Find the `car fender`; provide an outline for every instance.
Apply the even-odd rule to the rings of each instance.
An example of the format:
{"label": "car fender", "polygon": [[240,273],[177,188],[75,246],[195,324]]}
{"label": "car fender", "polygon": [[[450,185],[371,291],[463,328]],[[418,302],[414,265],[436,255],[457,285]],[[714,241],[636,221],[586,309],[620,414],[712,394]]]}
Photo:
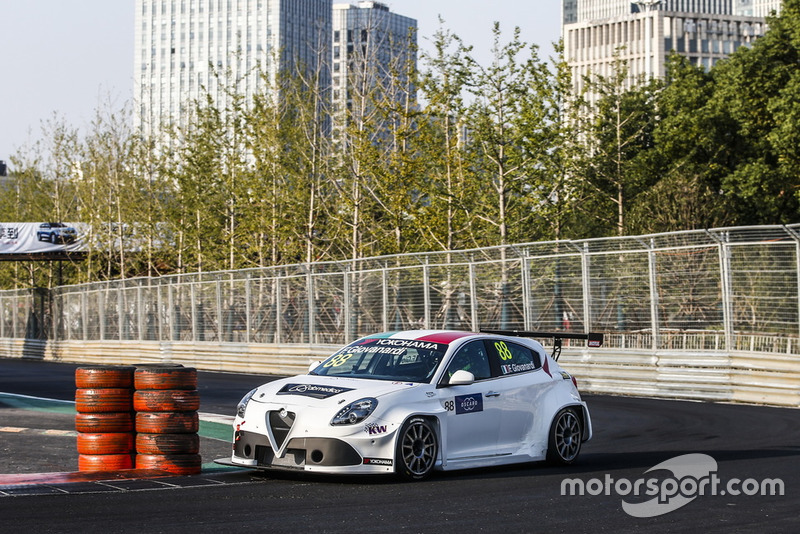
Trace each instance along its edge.
{"label": "car fender", "polygon": [[577,411],[583,425],[582,436],[581,442],[585,442],[591,439],[592,435],[592,427],[590,414],[587,406],[584,401],[577,401],[573,401],[562,404],[555,410],[551,413],[547,428],[548,436],[550,428],[558,414],[564,409],[569,408],[573,408]]}
{"label": "car fender", "polygon": [[446,456],[443,451],[445,435],[446,431],[441,423],[441,417],[445,412],[442,408],[438,413],[415,412],[409,414],[396,429],[394,433],[392,451],[396,451],[397,447],[397,442],[400,435],[400,430],[406,422],[416,417],[425,418],[433,427],[437,442],[437,454],[434,469],[441,470],[446,462]]}
{"label": "car fender", "polygon": [[393,405],[388,407],[380,413],[379,417],[367,419],[366,423],[370,425],[370,420],[374,420],[379,425],[389,425],[385,432],[392,435],[393,450],[396,445],[400,430],[407,421],[414,417],[423,417],[432,423],[438,442],[437,465],[441,463],[443,456],[442,449],[445,438],[445,430],[440,419],[447,413],[433,387],[424,387],[406,392],[413,397],[404,399],[403,405]]}

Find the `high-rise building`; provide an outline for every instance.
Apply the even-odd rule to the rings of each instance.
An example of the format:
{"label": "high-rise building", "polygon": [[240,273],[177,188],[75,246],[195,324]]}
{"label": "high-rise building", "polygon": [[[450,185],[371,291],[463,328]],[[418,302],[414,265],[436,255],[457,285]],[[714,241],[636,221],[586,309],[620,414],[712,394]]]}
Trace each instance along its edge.
{"label": "high-rise building", "polygon": [[780,11],[781,0],[562,0],[562,35],[566,60],[572,68],[575,90],[582,90],[585,77],[610,76],[618,60],[626,61],[628,69],[628,86],[632,86],[644,79],[665,76],[666,59],[673,51],[688,58],[694,64],[709,69],[718,61],[728,56],[741,46],[750,44],[767,30],[766,17],[771,11]]}
{"label": "high-rise building", "polygon": [[765,17],[771,14],[772,12],[779,13],[781,9],[782,0],[733,0],[733,12],[735,15],[752,16]]}
{"label": "high-rise building", "polygon": [[416,67],[417,20],[391,12],[385,4],[372,1],[362,1],[354,5],[346,3],[333,5],[332,40],[332,97],[335,129],[341,128],[348,111],[353,112],[354,101],[362,103],[368,102],[378,91],[382,97],[397,100],[403,98],[409,87],[408,66]]}
{"label": "high-rise building", "polygon": [[248,102],[268,85],[266,80],[274,82],[278,72],[302,68],[311,71],[323,66],[321,85],[328,87],[332,4],[332,0],[136,0],[134,78],[135,122],[149,132],[167,120],[180,118],[188,104],[208,93],[217,100],[229,89],[245,97]]}

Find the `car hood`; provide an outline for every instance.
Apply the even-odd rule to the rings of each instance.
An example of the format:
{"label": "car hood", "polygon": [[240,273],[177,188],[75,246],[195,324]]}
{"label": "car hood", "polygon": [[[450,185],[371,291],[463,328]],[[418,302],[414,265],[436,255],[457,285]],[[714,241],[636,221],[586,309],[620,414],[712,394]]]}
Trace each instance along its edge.
{"label": "car hood", "polygon": [[336,406],[366,397],[380,398],[384,396],[422,386],[422,384],[407,382],[374,380],[306,375],[301,375],[293,377],[274,381],[260,386],[250,400],[261,403],[268,403],[278,402],[287,406],[304,406],[315,407]]}

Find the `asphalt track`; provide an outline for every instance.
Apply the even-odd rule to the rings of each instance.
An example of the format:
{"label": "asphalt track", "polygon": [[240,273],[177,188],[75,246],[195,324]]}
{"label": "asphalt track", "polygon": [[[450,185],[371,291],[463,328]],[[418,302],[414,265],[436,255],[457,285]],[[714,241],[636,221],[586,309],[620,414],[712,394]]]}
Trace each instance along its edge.
{"label": "asphalt track", "polygon": [[[367,478],[311,477],[293,473],[263,473],[208,467],[198,476],[87,483],[0,485],[0,533],[37,532],[143,532],[400,532],[684,532],[692,530],[711,532],[800,532],[800,410],[794,409],[588,395],[596,436],[585,445],[578,464],[558,469],[540,463],[439,474],[422,483],[401,483],[385,477]],[[0,399],[0,428],[26,424],[31,433],[0,433],[0,472],[28,473],[45,455],[55,471],[75,460],[74,437],[44,434],[47,429],[68,426],[69,408],[61,412],[30,409],[10,401],[15,395],[70,400],[74,397],[74,365],[0,359],[0,393],[15,394]],[[739,496],[721,490],[700,495],[687,484],[685,504],[655,517],[635,518],[624,511],[622,502],[641,503],[653,497],[621,495],[628,486],[620,483],[655,480],[663,489],[676,480],[664,469],[646,472],[658,464],[685,454],[708,454],[717,464],[715,473],[721,488],[739,488]],[[240,397],[255,385],[272,377],[200,372],[201,412],[230,415]],[[765,495],[754,492],[763,480],[781,481],[783,494]],[[229,450],[223,439],[207,439],[204,457]],[[564,486],[573,479],[585,485],[585,495],[562,495]],[[661,511],[678,501],[665,498]]]}

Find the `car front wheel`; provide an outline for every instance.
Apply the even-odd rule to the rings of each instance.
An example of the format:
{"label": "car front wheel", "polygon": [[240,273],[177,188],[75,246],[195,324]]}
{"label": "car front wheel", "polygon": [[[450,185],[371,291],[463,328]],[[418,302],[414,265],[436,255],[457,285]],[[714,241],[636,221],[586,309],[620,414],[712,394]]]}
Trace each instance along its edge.
{"label": "car front wheel", "polygon": [[413,417],[404,424],[398,436],[396,450],[396,472],[402,478],[409,480],[421,480],[427,478],[433,470],[438,452],[438,446],[435,432],[432,425],[425,419],[421,417]]}
{"label": "car front wheel", "polygon": [[548,462],[558,465],[565,465],[572,464],[577,458],[581,448],[582,432],[582,423],[577,411],[573,408],[565,408],[558,413],[554,419],[551,426],[548,443],[547,458]]}

